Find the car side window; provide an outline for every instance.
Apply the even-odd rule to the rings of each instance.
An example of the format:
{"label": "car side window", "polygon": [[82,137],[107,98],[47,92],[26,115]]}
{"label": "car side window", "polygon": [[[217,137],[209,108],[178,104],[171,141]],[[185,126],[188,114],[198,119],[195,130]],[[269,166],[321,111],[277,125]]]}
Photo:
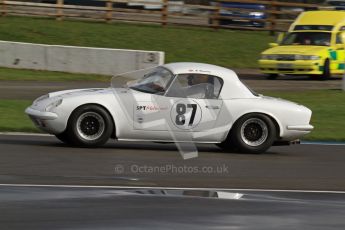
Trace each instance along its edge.
{"label": "car side window", "polygon": [[223,84],[223,80],[220,78],[215,76],[204,74],[179,74],[173,82],[166,95],[166,96],[173,97],[189,98],[202,99],[218,99]]}

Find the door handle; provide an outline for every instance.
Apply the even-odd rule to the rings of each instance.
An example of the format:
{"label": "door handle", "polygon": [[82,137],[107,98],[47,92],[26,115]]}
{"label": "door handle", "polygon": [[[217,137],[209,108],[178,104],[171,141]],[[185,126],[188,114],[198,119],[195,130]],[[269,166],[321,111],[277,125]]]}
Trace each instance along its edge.
{"label": "door handle", "polygon": [[218,106],[206,105],[205,107],[208,109],[212,109],[217,110],[221,108]]}

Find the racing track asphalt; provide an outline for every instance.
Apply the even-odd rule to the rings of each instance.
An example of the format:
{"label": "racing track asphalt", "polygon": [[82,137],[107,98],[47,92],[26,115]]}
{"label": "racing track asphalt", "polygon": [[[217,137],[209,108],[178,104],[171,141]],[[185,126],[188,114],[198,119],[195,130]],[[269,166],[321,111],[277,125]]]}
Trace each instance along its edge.
{"label": "racing track asphalt", "polygon": [[142,189],[126,189],[84,188],[34,187],[0,186],[0,229],[24,229],[28,230],[67,229],[85,230],[94,229],[150,229],[190,229],[194,230],[207,229],[256,229],[260,230],[311,229],[319,230],[334,229],[344,229],[345,201],[345,194],[310,193],[292,192],[261,192],[233,191],[183,190],[153,189],[148,190]]}
{"label": "racing track asphalt", "polygon": [[332,190],[345,191],[345,145],[320,145],[308,144],[273,147],[266,153],[259,155],[231,153],[224,153],[214,145],[199,145],[199,158],[183,160],[174,144],[137,143],[125,142],[108,142],[104,147],[93,149],[69,147],[59,142],[54,136],[0,135],[0,184],[43,184],[98,185],[145,186],[191,187],[198,188],[223,188],[242,189],[246,188],[267,189],[312,190]]}
{"label": "racing track asphalt", "polygon": [[[267,153],[259,155],[228,153],[224,153],[212,145],[199,145],[199,158],[183,160],[174,144],[135,143],[125,142],[109,142],[102,148],[92,149],[67,147],[52,136],[8,135],[1,134],[0,141],[0,229],[45,229],[165,229],[260,229],[264,230],[307,229],[344,229],[345,201],[345,184],[344,175],[345,145],[322,145],[308,144],[280,147],[272,147]],[[203,167],[224,169],[215,173],[199,171]],[[139,167],[160,169],[154,172],[150,170],[138,172]],[[164,172],[169,166],[177,170]],[[273,191],[272,189],[291,190],[289,191]],[[177,188],[173,190],[165,186]]]}

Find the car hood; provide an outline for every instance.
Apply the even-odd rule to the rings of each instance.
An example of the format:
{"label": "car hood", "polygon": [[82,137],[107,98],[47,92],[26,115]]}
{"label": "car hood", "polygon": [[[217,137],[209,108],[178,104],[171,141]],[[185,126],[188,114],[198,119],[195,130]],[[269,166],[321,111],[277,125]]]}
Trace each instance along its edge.
{"label": "car hood", "polygon": [[[60,91],[49,93],[49,98],[57,98],[55,97],[62,98],[69,98],[87,95],[93,96],[98,95],[116,94],[119,93],[127,92],[130,90],[127,88],[114,88],[111,87],[107,88],[96,88],[80,89],[76,89]],[[141,95],[146,94],[138,91],[132,90],[131,89],[131,93],[135,94],[139,94]],[[151,95],[149,94],[147,94],[147,95]]]}
{"label": "car hood", "polygon": [[46,108],[48,105],[58,100],[63,99],[71,98],[79,96],[87,95],[104,94],[109,94],[113,92],[114,91],[110,88],[94,88],[90,89],[76,89],[53,92],[40,97],[33,101],[32,108],[39,110]]}
{"label": "car hood", "polygon": [[58,97],[65,98],[77,96],[83,95],[96,94],[102,94],[109,93],[113,92],[111,88],[91,88],[87,89],[76,89],[60,91],[49,93],[49,97],[51,98],[54,97]]}
{"label": "car hood", "polygon": [[290,54],[309,55],[316,55],[323,51],[328,49],[330,47],[322,46],[304,46],[298,45],[296,46],[279,46],[271,48],[263,52],[263,54]]}
{"label": "car hood", "polygon": [[[59,91],[51,93],[49,93],[47,99],[39,102],[43,104],[43,101],[47,102],[48,100],[53,101],[61,98],[62,99],[72,99],[76,97],[91,96],[93,97],[98,96],[102,97],[112,95],[122,95],[127,96],[129,91],[132,96],[137,97],[143,99],[147,97],[151,97],[151,94],[141,92],[133,90],[131,90],[127,88],[114,88],[108,87],[110,88],[96,88],[82,89],[78,89]],[[37,102],[41,98],[37,98],[35,102]]]}

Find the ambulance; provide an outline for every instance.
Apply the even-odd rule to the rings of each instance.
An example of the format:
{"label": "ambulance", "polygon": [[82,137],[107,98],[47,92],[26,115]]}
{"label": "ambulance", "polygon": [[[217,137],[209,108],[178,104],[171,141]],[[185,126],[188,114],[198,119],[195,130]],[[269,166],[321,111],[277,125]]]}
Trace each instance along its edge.
{"label": "ambulance", "polygon": [[301,75],[308,76],[321,80],[325,80],[336,74],[344,74],[345,64],[345,11],[308,11],[300,14],[291,26],[286,34],[282,33],[278,35],[277,43],[270,43],[270,48],[261,53],[261,57],[259,61],[260,71],[270,79],[276,79],[280,74],[289,75]]}

